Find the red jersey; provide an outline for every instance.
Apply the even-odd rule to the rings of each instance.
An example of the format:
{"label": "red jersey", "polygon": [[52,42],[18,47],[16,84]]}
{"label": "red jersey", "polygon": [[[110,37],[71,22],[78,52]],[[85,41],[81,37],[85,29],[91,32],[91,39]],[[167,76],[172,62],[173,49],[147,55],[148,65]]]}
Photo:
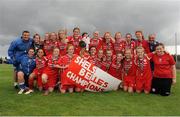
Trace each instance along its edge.
{"label": "red jersey", "polygon": [[146,56],[143,57],[145,58],[140,59],[136,58],[135,62],[136,66],[137,74],[136,73],[137,77],[138,78],[151,79],[152,78],[152,74],[150,64],[150,58]]}
{"label": "red jersey", "polygon": [[[68,38],[67,36],[68,42],[72,42],[77,40],[73,37],[75,36],[68,36]],[[80,36],[79,35],[78,40],[82,40],[82,36]]]}
{"label": "red jersey", "polygon": [[102,39],[101,38],[95,39],[91,38],[90,41],[89,47],[95,46],[97,49],[98,51],[100,44],[101,42],[102,44]]}
{"label": "red jersey", "polygon": [[123,68],[121,63],[117,63],[116,59],[114,59],[111,64],[109,69],[108,73],[117,78],[121,80],[122,78],[122,68]]}
{"label": "red jersey", "polygon": [[60,66],[61,65],[65,65],[63,66],[68,65],[71,63],[71,62],[74,56],[77,56],[75,53],[71,59],[67,53],[66,55],[62,56],[60,60],[61,62]]}
{"label": "red jersey", "polygon": [[60,51],[60,55],[63,56],[66,54],[67,43],[64,43],[60,41],[57,42],[57,47],[58,47]]}
{"label": "red jersey", "polygon": [[45,40],[44,43],[43,49],[44,49],[46,56],[48,56],[52,54],[53,52],[53,50],[56,46],[57,48],[57,42],[54,42],[50,40]]}
{"label": "red jersey", "polygon": [[48,59],[45,57],[40,58],[36,57],[36,68],[34,68],[38,70],[38,73],[42,73],[42,71],[46,68]]}
{"label": "red jersey", "polygon": [[95,58],[95,66],[100,67],[98,68],[102,69],[102,63],[103,59],[97,58]]}
{"label": "red jersey", "polygon": [[123,62],[123,72],[124,76],[126,76],[135,77],[136,73],[136,67],[134,61],[134,59],[132,59],[129,61],[127,61],[126,58]]}
{"label": "red jersey", "polygon": [[88,61],[94,65],[96,64],[96,60],[97,56],[95,54],[94,56],[90,56],[88,60]]}
{"label": "red jersey", "polygon": [[122,43],[124,43],[124,40],[118,40],[120,41],[115,41],[114,46],[114,48],[115,52],[119,51],[123,51],[123,48]]}
{"label": "red jersey", "polygon": [[67,38],[69,42],[67,42],[73,45],[75,49],[74,53],[77,54],[78,54],[78,51],[79,43],[82,39],[81,35],[80,37],[79,35],[78,39],[74,39],[74,37],[72,36],[71,36],[67,37]]}
{"label": "red jersey", "polygon": [[137,46],[141,46],[145,49],[145,53],[148,53],[146,54],[150,53],[149,45],[147,40],[141,40],[143,41],[136,40],[136,48]]}
{"label": "red jersey", "polygon": [[173,57],[170,55],[166,53],[164,55],[160,56],[159,56],[156,54],[153,55],[152,59],[154,63],[154,77],[163,78],[173,78],[172,69],[172,65],[175,65],[175,61]]}
{"label": "red jersey", "polygon": [[129,44],[127,41],[124,41],[124,45],[123,46],[124,50],[129,49],[130,49],[134,50],[136,46],[136,43],[133,41],[132,40]]}
{"label": "red jersey", "polygon": [[60,64],[60,60],[58,56],[58,58],[54,58],[52,57],[54,56],[50,55],[46,58],[48,59],[47,66],[44,70],[45,73],[50,74],[57,75],[58,73],[58,72],[59,69],[57,68],[52,67],[55,65],[59,65]]}
{"label": "red jersey", "polygon": [[[73,57],[77,56],[75,53],[71,59],[67,53],[66,55],[62,56],[61,59],[61,64],[60,65],[62,66],[69,65],[71,62],[73,58]],[[61,80],[62,86],[65,85],[73,85],[73,83],[69,82],[68,81],[66,76],[62,76],[62,74],[64,71],[65,70],[69,68],[64,68],[66,69],[62,69],[61,73],[62,71],[61,76]]]}
{"label": "red jersey", "polygon": [[84,54],[80,56],[82,57],[82,58],[88,61],[90,57],[89,53],[88,52],[88,51],[82,53]]}
{"label": "red jersey", "polygon": [[133,89],[135,85],[136,71],[136,67],[134,62],[134,58],[132,58],[132,59],[127,61],[126,58],[123,62],[123,85],[129,87],[133,87]]}
{"label": "red jersey", "polygon": [[[42,86],[42,81],[41,76],[44,70],[47,66],[47,61],[49,60],[45,57],[40,58],[36,57],[36,67],[33,71],[33,72],[36,76],[37,77],[37,81],[38,87],[42,87],[43,85]],[[35,79],[29,79],[29,88],[32,89],[33,88],[34,80]]]}
{"label": "red jersey", "polygon": [[109,71],[110,67],[111,64],[113,60],[113,56],[112,55],[111,60],[107,60],[107,59],[103,61],[102,60],[102,64],[101,69],[107,72]]}
{"label": "red jersey", "polygon": [[114,52],[114,44],[112,42],[108,43],[107,43],[103,41],[101,44],[100,48],[103,49],[104,53],[108,48],[108,50],[112,50],[113,54]]}
{"label": "red jersey", "polygon": [[86,48],[81,48],[79,45],[78,47],[75,54],[79,55],[81,57],[86,60],[88,60],[90,57],[89,53],[87,53],[89,52],[84,49]]}
{"label": "red jersey", "polygon": [[151,90],[152,74],[150,64],[150,58],[146,56],[143,57],[145,58],[140,59],[136,58],[135,62],[136,66],[136,71],[137,69],[136,76],[136,90],[140,91],[144,90],[149,92]]}

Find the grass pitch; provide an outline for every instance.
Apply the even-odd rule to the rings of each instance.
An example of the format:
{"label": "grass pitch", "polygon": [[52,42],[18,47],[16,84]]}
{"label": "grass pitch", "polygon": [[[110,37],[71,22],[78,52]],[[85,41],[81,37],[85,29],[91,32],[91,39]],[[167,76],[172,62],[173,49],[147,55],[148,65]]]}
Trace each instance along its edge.
{"label": "grass pitch", "polygon": [[12,66],[3,64],[0,67],[0,116],[9,116],[13,115],[15,116],[24,115],[26,116],[31,115],[35,116],[40,115],[49,115],[54,116],[58,115],[71,116],[79,116],[77,115],[86,116],[100,116],[98,115],[107,116],[111,115],[116,116],[123,115],[121,116],[132,115],[138,116],[141,115],[171,116],[175,115],[180,117],[180,81],[179,76],[180,78],[180,72],[178,72],[177,77],[177,84],[172,87],[172,94],[167,97],[163,97],[159,95],[155,95],[149,94],[150,95],[142,94],[136,94],[138,93],[131,94],[121,91],[116,91],[100,93],[96,93],[86,92],[82,93],[64,94],[60,94],[57,90],[51,94],[47,96],[43,96],[41,92],[36,91],[36,92],[29,95],[18,95],[17,92],[19,90],[15,90],[13,86],[13,82],[12,78],[13,74],[12,70],[13,70]]}

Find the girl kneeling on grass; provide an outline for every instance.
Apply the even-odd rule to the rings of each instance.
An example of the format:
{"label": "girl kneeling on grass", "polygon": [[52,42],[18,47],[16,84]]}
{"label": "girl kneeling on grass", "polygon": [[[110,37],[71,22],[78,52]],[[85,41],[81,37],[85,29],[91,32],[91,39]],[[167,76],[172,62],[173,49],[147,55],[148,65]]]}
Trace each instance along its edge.
{"label": "girl kneeling on grass", "polygon": [[59,48],[54,48],[53,50],[53,54],[48,56],[47,59],[48,59],[47,66],[43,71],[42,76],[42,82],[45,86],[45,91],[44,95],[48,95],[51,92],[53,92],[55,86],[58,80],[58,78],[59,68],[63,68],[65,67],[60,67],[60,59],[59,55],[60,51],[59,53]]}
{"label": "girl kneeling on grass", "polygon": [[43,55],[45,54],[43,50],[44,49],[38,49],[37,51],[36,64],[36,68],[32,71],[34,72],[30,74],[29,78],[28,82],[29,80],[29,90],[24,94],[28,94],[33,92],[34,79],[35,80],[36,78],[37,84],[39,91],[42,91],[43,87],[42,80],[42,78],[41,78],[43,70],[46,68],[47,64],[47,58]]}
{"label": "girl kneeling on grass", "polygon": [[163,96],[168,96],[170,95],[171,85],[176,83],[176,70],[174,58],[169,54],[165,52],[164,44],[160,43],[156,45],[155,52],[157,53],[152,56],[152,60],[154,63],[154,70],[152,83],[152,87],[151,92],[157,94],[159,94]]}
{"label": "girl kneeling on grass", "polygon": [[18,82],[20,90],[18,93],[18,94],[22,94],[27,88],[28,90],[28,82],[29,76],[33,71],[36,66],[34,55],[34,49],[30,48],[28,51],[28,55],[22,56],[20,60],[20,64],[18,68],[17,76],[18,78]]}
{"label": "girl kneeling on grass", "polygon": [[97,53],[97,57],[95,59],[95,65],[101,69],[102,69],[103,64],[102,66],[103,59],[105,59],[105,55],[103,54],[103,50],[101,49],[99,49]]}
{"label": "girl kneeling on grass", "polygon": [[106,50],[106,56],[102,63],[102,65],[101,69],[106,72],[108,73],[108,72],[110,68],[110,66],[112,62],[115,57],[114,55],[113,57],[113,50]]}
{"label": "girl kneeling on grass", "polygon": [[136,49],[137,57],[135,58],[136,70],[137,70],[136,75],[136,91],[137,93],[141,93],[143,89],[145,93],[148,94],[150,92],[151,88],[152,74],[150,66],[150,56],[149,58],[147,54],[147,57],[144,52],[144,48],[142,46],[138,46]]}
{"label": "girl kneeling on grass", "polygon": [[117,51],[116,56],[112,61],[112,62],[109,69],[108,73],[117,78],[121,80],[122,80],[122,69],[123,65],[122,67],[122,61],[124,57],[123,58],[123,53],[119,51]]}
{"label": "girl kneeling on grass", "polygon": [[[123,68],[122,61],[124,57],[122,52],[118,51],[116,51],[116,55],[115,60],[114,58],[110,66],[108,73],[115,77],[116,78],[120,80],[122,80],[122,72]],[[122,89],[121,84],[119,88],[121,87]]]}
{"label": "girl kneeling on grass", "polygon": [[[66,76],[62,76],[63,72],[65,71],[67,67],[64,67],[63,71],[61,75],[61,79],[60,92],[62,93],[66,93],[66,91],[70,91],[68,92],[72,93],[74,92],[74,88],[76,92],[80,92],[82,90],[74,85],[76,84],[67,81]],[[68,66],[71,62],[73,58],[74,57],[78,55],[74,54],[74,46],[72,44],[68,44],[67,49],[67,54],[61,58],[61,66]]]}
{"label": "girl kneeling on grass", "polygon": [[91,46],[89,50],[90,56],[91,57],[87,60],[90,62],[94,65],[95,65],[96,59],[97,58],[96,51],[96,47],[95,46]]}
{"label": "girl kneeling on grass", "polygon": [[136,71],[133,55],[133,53],[131,49],[126,49],[125,52],[125,58],[123,62],[123,68],[124,66],[123,71],[123,87],[124,91],[128,91],[129,93],[133,93],[133,90],[135,86],[135,81]]}

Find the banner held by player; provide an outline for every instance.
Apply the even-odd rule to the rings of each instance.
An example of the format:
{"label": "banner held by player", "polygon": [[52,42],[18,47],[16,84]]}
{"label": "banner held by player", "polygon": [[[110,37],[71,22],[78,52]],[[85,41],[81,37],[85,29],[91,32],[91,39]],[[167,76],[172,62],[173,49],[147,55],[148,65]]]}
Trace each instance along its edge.
{"label": "banner held by player", "polygon": [[95,92],[109,91],[113,90],[117,90],[121,82],[122,81],[118,79],[105,72],[99,68],[89,62],[85,60],[79,56],[77,56],[73,58],[70,64],[68,69],[63,73],[62,77],[64,77],[66,78],[62,78],[68,80],[65,82],[70,82],[75,84],[75,85],[88,91]]}

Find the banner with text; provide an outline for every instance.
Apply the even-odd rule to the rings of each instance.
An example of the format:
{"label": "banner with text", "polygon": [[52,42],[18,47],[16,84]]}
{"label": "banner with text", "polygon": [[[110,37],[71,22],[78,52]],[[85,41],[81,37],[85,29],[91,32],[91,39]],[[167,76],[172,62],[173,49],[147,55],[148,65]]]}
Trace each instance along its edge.
{"label": "banner with text", "polygon": [[112,76],[94,65],[80,57],[81,56],[77,56],[75,57],[74,57],[69,65],[68,69],[63,72],[62,77],[64,77],[63,79],[68,81],[66,82],[70,82],[75,84],[75,85],[88,91],[94,92],[109,91],[113,90],[117,90],[119,85],[120,85],[121,82],[122,81]]}

